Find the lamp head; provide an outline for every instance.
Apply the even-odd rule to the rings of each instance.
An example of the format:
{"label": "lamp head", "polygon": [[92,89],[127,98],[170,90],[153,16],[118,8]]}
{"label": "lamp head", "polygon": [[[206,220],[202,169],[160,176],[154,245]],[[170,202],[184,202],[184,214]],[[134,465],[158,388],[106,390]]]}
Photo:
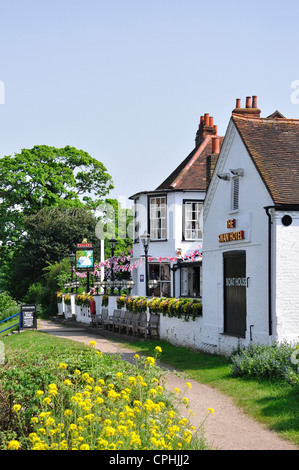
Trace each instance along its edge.
{"label": "lamp head", "polygon": [[220,174],[217,174],[218,178],[223,180],[228,181],[230,180],[230,177],[229,173],[224,173]]}

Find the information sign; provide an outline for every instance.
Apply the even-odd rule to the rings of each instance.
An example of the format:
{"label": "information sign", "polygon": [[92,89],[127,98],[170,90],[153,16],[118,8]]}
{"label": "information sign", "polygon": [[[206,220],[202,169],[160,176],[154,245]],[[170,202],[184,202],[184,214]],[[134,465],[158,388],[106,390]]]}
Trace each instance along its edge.
{"label": "information sign", "polygon": [[21,308],[21,327],[22,329],[31,328],[37,328],[37,318],[36,305],[22,305]]}

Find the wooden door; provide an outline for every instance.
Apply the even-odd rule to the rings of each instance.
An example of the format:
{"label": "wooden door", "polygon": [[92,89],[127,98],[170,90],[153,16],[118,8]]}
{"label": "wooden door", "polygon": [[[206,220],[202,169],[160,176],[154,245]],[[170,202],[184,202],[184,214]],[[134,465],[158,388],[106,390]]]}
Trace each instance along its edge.
{"label": "wooden door", "polygon": [[228,252],[223,254],[224,258],[224,333],[244,338],[246,333],[246,291],[247,287],[246,276],[246,251],[235,251],[233,252]]}

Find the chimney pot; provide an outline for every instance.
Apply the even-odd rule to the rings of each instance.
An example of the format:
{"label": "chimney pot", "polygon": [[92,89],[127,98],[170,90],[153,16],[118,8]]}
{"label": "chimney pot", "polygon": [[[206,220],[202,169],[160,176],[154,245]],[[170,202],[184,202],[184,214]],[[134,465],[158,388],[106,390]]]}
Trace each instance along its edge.
{"label": "chimney pot", "polygon": [[205,125],[209,125],[209,114],[207,113],[205,113],[204,118],[204,123]]}
{"label": "chimney pot", "polygon": [[252,108],[257,108],[257,96],[252,96]]}
{"label": "chimney pot", "polygon": [[251,108],[251,97],[246,97],[246,108]]}
{"label": "chimney pot", "polygon": [[213,126],[215,131],[215,135],[217,136],[218,132],[218,127],[219,126],[215,125]]}
{"label": "chimney pot", "polygon": [[204,116],[201,116],[200,118],[200,122],[201,124],[204,120]]}
{"label": "chimney pot", "polygon": [[241,99],[239,98],[237,99],[236,100],[236,108],[240,108],[241,106]]}
{"label": "chimney pot", "polygon": [[212,154],[219,154],[220,152],[220,142],[218,137],[214,137],[212,140]]}
{"label": "chimney pot", "polygon": [[213,117],[210,117],[209,120],[209,124],[212,128],[213,126]]}

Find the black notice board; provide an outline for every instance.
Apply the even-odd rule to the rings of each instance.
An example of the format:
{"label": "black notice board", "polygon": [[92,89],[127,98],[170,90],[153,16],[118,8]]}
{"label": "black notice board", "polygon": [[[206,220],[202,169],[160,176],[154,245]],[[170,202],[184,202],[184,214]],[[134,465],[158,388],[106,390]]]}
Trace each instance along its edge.
{"label": "black notice board", "polygon": [[29,328],[37,328],[37,318],[36,305],[22,305],[21,308],[21,327],[22,329]]}

